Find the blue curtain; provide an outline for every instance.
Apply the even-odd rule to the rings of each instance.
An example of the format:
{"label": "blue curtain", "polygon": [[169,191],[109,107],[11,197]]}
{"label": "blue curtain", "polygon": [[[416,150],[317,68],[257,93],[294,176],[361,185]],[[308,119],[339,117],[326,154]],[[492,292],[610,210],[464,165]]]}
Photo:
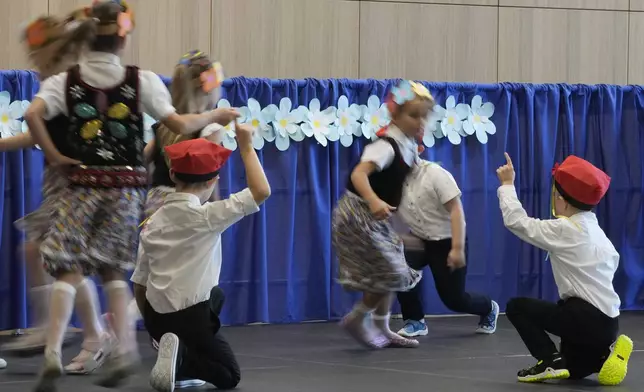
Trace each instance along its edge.
{"label": "blue curtain", "polygon": [[[455,147],[442,139],[424,153],[426,159],[439,162],[454,175],[463,192],[469,244],[469,266],[468,289],[489,294],[503,306],[509,298],[517,295],[556,300],[557,292],[545,253],[520,241],[504,229],[498,206],[495,169],[504,162],[503,152],[507,151],[513,158],[517,172],[517,186],[520,198],[530,216],[549,218],[552,165],[572,153],[584,157],[607,172],[613,179],[608,195],[596,211],[600,222],[622,256],[615,284],[625,309],[644,309],[641,289],[644,273],[644,216],[642,192],[644,188],[644,117],[644,93],[640,87],[503,84],[489,85],[426,83],[439,103],[452,95],[460,102],[469,103],[476,94],[497,107],[492,119],[498,130],[484,146],[471,136]],[[224,259],[220,283],[228,298],[222,317],[227,324],[262,322],[281,323],[340,318],[351,306],[356,294],[347,293],[335,283],[336,267],[331,241],[331,211],[344,189],[347,178],[364,145],[364,140],[346,148],[335,142],[323,147],[310,138],[281,152],[268,142],[259,154],[274,192],[260,212],[241,221],[223,235]],[[21,259],[15,255],[22,237],[12,227],[13,221],[38,205],[42,155],[36,150],[2,154],[2,199],[3,226],[0,250],[0,329],[24,326],[26,322],[24,274]],[[234,107],[246,106],[248,98],[254,98],[264,107],[288,96],[295,106],[308,105],[313,98],[318,98],[323,108],[336,105],[340,95],[346,95],[351,103],[365,104],[371,94],[383,98],[393,81],[367,80],[274,80],[235,78],[226,82],[224,95]],[[34,76],[28,72],[0,73],[0,90],[8,90],[14,99],[29,99],[37,88]],[[222,174],[221,186],[224,196],[246,186],[243,167],[238,154],[234,155]],[[424,286],[425,312],[433,314],[449,313],[436,296],[431,279],[425,279]]]}

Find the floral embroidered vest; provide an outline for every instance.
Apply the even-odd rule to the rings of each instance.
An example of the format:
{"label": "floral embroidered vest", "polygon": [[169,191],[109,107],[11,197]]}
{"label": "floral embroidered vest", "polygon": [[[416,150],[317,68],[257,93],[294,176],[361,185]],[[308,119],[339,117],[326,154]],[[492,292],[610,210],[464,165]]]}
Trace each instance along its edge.
{"label": "floral embroidered vest", "polygon": [[143,137],[143,117],[139,107],[139,80],[138,67],[127,66],[125,80],[121,84],[109,89],[95,89],[81,80],[79,65],[69,70],[66,97],[68,109],[69,125],[66,141],[67,156],[81,161],[88,166],[144,166],[143,151],[145,145]]}

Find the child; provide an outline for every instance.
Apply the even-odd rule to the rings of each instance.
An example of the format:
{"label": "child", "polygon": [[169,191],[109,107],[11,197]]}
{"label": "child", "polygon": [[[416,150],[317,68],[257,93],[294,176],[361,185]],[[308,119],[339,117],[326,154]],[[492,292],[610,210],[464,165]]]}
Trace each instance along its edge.
{"label": "child", "polygon": [[[334,210],[332,219],[333,231],[332,241],[339,261],[339,282],[346,288],[361,291],[364,297],[342,321],[341,325],[359,342],[371,348],[381,348],[389,345],[399,347],[418,347],[418,341],[404,338],[389,330],[389,314],[394,292],[412,289],[421,278],[420,273],[408,267],[405,261],[402,241],[387,220],[399,205],[402,196],[403,184],[418,158],[418,148],[415,139],[422,131],[427,117],[434,103],[432,96],[424,86],[411,81],[402,81],[389,93],[388,104],[392,120],[382,138],[366,146],[363,152],[360,163],[354,168],[347,186],[347,191]],[[364,325],[371,312],[375,313],[373,317],[374,325]]]}
{"label": "child", "polygon": [[[67,179],[46,164],[43,179],[43,203],[37,210],[17,221],[16,226],[26,232],[26,241],[24,251],[30,288],[29,293],[30,307],[35,328],[25,335],[2,347],[3,351],[23,356],[44,351],[46,335],[46,315],[48,310],[51,285],[43,265],[39,247],[49,229],[57,208],[56,203],[67,184]],[[29,57],[39,71],[42,80],[66,69],[80,57],[86,48],[83,43],[86,32],[78,22],[84,13],[76,11],[63,20],[50,16],[38,18],[26,27],[24,37]],[[65,369],[67,373],[80,374],[87,374],[99,367],[110,350],[109,334],[104,332],[97,311],[99,307],[95,284],[92,280],[86,279],[77,287],[76,308],[83,324],[84,340],[81,351]],[[0,140],[0,151],[11,151],[34,147],[33,136],[29,132]],[[65,125],[64,118],[59,117],[47,122],[47,129],[52,138],[59,139]]]}
{"label": "child", "polygon": [[[203,52],[195,50],[183,55],[175,69],[171,86],[171,93],[173,104],[178,113],[201,113],[214,106],[220,95],[220,87],[224,79],[219,63],[213,64]],[[151,155],[151,160],[154,166],[153,173],[151,177],[151,187],[148,191],[144,211],[144,219],[149,219],[163,204],[166,196],[175,191],[175,185],[171,178],[168,163],[168,157],[164,152],[164,148],[175,143],[201,136],[217,144],[221,143],[221,134],[220,130],[224,128],[217,124],[213,124],[207,127],[199,134],[183,136],[177,136],[162,124],[156,124],[153,128],[155,132],[155,140],[150,144],[154,146]],[[144,314],[145,304],[145,293],[147,282],[147,275],[138,276],[136,272],[131,278],[133,285],[135,299],[140,313]],[[193,386],[204,385],[205,381],[178,379],[175,387],[180,388],[186,385]],[[211,201],[215,201],[218,197],[218,191],[214,190]],[[221,247],[214,258],[221,260]],[[158,341],[152,340],[153,347],[158,348]]]}
{"label": "child", "polygon": [[[530,352],[538,361],[536,365],[518,372],[518,380],[522,382],[539,382],[551,379],[581,379],[597,372],[602,385],[619,385],[626,376],[628,361],[633,349],[633,342],[625,335],[618,336],[618,322],[620,311],[620,299],[613,287],[612,281],[619,264],[619,255],[601,228],[592,210],[604,196],[610,184],[610,177],[588,162],[575,156],[570,156],[553,170],[553,215],[558,219],[540,220],[528,217],[517,197],[514,185],[515,173],[511,159],[506,152],[506,164],[496,171],[501,184],[498,190],[498,196],[505,226],[521,239],[548,252],[560,298],[557,304],[530,298],[514,298],[507,303],[506,314]],[[561,337],[560,351],[547,334]]]}
{"label": "child", "polygon": [[[138,229],[145,195],[147,178],[143,158],[143,111],[149,113],[177,133],[187,134],[196,132],[213,122],[228,123],[239,115],[233,110],[219,110],[196,115],[178,115],[172,105],[168,90],[156,74],[121,65],[119,56],[134,25],[133,14],[125,2],[111,1],[97,3],[87,10],[88,19],[82,22],[93,34],[86,34],[90,51],[80,65],[46,80],[27,111],[25,118],[35,140],[41,146],[50,165],[65,169],[71,184],[61,197],[61,206],[46,239],[41,246],[46,268],[56,279],[52,289],[49,325],[44,367],[36,391],[54,390],[54,382],[61,374],[60,356],[62,335],[69,320],[78,285],[86,274],[100,273],[113,317],[113,326],[119,345],[107,362],[108,368],[99,385],[113,387],[132,373],[139,360],[133,326],[128,316],[127,308],[131,295],[123,274],[134,266]],[[67,118],[68,129],[62,142],[55,146],[43,123],[62,114]]]}
{"label": "child", "polygon": [[173,392],[176,378],[195,378],[209,382],[220,389],[233,389],[240,381],[240,370],[230,346],[218,332],[220,327],[219,313],[223,299],[217,287],[221,266],[221,233],[245,216],[257,212],[259,207],[270,195],[270,188],[252,144],[252,130],[248,125],[236,125],[237,139],[248,180],[248,188],[223,201],[209,202],[221,168],[232,152],[203,138],[178,143],[164,148],[171,162],[171,175],[176,185],[176,193],[168,194],[163,205],[146,223],[141,234],[139,260],[135,274],[147,281],[146,302],[144,316],[146,328],[154,339],[159,340],[159,350],[157,362],[151,373],[150,383],[155,390],[162,392]]}
{"label": "child", "polygon": [[[400,208],[400,217],[408,226],[413,236],[422,239],[422,250],[418,253],[406,248],[406,258],[409,265],[415,269],[420,270],[426,266],[430,266],[438,294],[444,304],[452,311],[472,314],[480,316],[479,326],[476,333],[491,334],[495,332],[499,309],[498,304],[486,296],[466,292],[465,287],[467,270],[466,264],[466,241],[465,218],[460,198],[461,192],[452,175],[438,164],[420,160],[407,181]],[[421,285],[417,286],[408,291],[397,294],[406,325],[397,333],[408,338],[428,334],[421,298]]]}

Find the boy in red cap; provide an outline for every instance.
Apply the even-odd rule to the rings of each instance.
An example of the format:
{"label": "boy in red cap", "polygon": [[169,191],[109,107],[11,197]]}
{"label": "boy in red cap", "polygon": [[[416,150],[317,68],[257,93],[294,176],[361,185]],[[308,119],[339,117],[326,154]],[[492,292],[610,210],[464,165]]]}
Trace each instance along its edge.
{"label": "boy in red cap", "polygon": [[176,184],[176,192],[167,195],[163,205],[148,220],[141,231],[138,263],[134,275],[146,278],[146,302],[143,314],[146,328],[153,339],[159,341],[158,359],[150,375],[150,384],[157,391],[170,392],[174,390],[177,377],[202,380],[210,383],[221,389],[232,389],[240,382],[240,370],[230,346],[218,331],[220,327],[219,312],[224,298],[218,286],[221,263],[221,233],[245,216],[259,211],[259,206],[270,196],[270,187],[252,144],[252,129],[246,125],[236,125],[237,140],[247,176],[248,187],[224,200],[207,203],[215,188],[220,170],[232,152],[203,138],[194,139],[171,145],[164,149],[170,161],[172,179]]}
{"label": "boy in red cap", "polygon": [[[506,313],[530,352],[538,361],[536,365],[518,372],[518,380],[522,382],[538,382],[555,379],[581,379],[597,372],[601,385],[618,385],[626,377],[628,361],[633,349],[633,341],[625,335],[618,336],[618,320],[620,312],[620,299],[613,287],[612,281],[619,264],[619,254],[600,226],[592,210],[604,196],[610,184],[610,177],[588,162],[575,156],[570,156],[553,170],[553,214],[556,219],[541,220],[528,217],[517,197],[514,185],[515,173],[511,159],[506,152],[506,164],[496,171],[502,186],[497,190],[505,226],[521,239],[548,252],[560,298],[557,304],[530,298],[513,298],[507,304]],[[562,338],[559,351],[547,333]]]}

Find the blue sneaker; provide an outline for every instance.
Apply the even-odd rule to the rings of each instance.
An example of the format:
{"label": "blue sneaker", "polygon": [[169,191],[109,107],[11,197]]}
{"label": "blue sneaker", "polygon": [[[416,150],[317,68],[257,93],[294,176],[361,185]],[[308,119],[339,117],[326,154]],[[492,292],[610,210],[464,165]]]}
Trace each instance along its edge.
{"label": "blue sneaker", "polygon": [[478,328],[475,333],[482,334],[493,334],[496,330],[499,313],[499,305],[494,301],[492,301],[492,309],[489,314],[481,317]]}
{"label": "blue sneaker", "polygon": [[397,332],[398,335],[405,337],[412,338],[410,337],[424,336],[428,334],[428,329],[425,320],[418,321],[412,320],[406,320],[404,327]]}

